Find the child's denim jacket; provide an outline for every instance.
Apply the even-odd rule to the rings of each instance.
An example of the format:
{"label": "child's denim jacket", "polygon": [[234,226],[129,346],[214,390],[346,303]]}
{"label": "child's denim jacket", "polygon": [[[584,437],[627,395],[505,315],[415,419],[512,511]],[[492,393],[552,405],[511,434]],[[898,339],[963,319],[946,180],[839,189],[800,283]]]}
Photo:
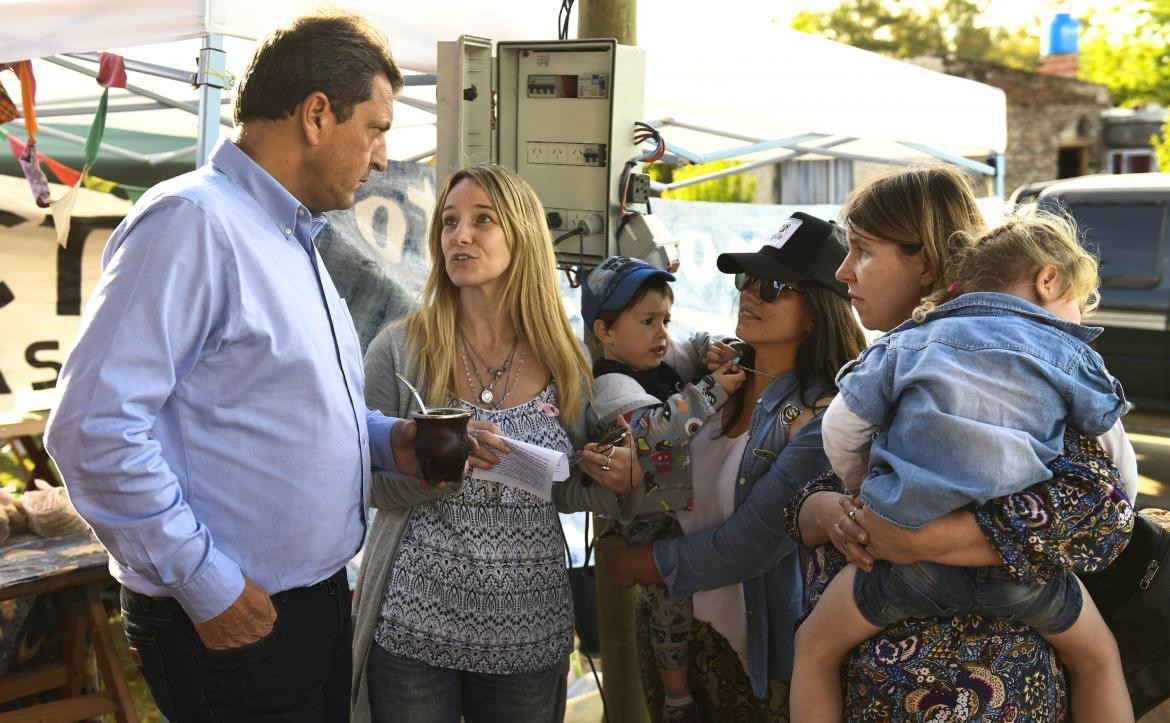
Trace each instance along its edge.
{"label": "child's denim jacket", "polygon": [[842,369],[836,381],[845,400],[856,415],[881,428],[871,447],[869,471],[861,490],[862,500],[878,515],[905,528],[917,528],[954,509],[1020,491],[1052,476],[1046,465],[1060,453],[1066,423],[1090,436],[1099,436],[1112,427],[1128,407],[1120,383],[1106,371],[1102,358],[1086,344],[1103,330],[1063,321],[1022,298],[1000,293],[968,293],[936,308],[923,323],[908,321],[874,342],[859,358]]}

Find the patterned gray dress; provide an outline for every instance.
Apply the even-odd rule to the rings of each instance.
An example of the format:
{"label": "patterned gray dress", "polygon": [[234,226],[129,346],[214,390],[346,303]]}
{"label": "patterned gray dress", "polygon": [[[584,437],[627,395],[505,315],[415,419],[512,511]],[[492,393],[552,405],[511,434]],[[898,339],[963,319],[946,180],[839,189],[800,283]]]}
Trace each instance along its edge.
{"label": "patterned gray dress", "polygon": [[[384,596],[375,641],[389,653],[439,667],[471,672],[505,674],[546,669],[563,661],[572,647],[573,615],[559,518],[553,504],[510,486],[465,477],[460,491],[413,508]],[[460,402],[477,419],[493,422],[509,437],[570,454],[572,445],[556,414],[556,387],[552,382],[529,402],[504,410],[487,410]]]}

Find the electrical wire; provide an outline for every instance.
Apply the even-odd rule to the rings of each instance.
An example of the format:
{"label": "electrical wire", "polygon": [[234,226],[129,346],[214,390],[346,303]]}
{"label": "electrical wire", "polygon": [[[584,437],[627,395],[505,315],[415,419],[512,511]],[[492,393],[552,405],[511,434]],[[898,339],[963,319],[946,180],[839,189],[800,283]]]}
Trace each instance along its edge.
{"label": "electrical wire", "polygon": [[[601,681],[593,659],[586,645],[582,644],[579,650],[585,654],[594,678],[603,708],[603,721],[609,722],[613,719],[609,717],[607,703]],[[587,513],[585,529],[585,559],[582,566],[587,568],[590,554],[596,546],[591,544],[589,532],[589,517]],[[558,514],[558,523],[565,549],[568,567],[573,568],[571,550]],[[580,627],[576,631],[579,639],[582,637]],[[594,574],[596,575],[596,565]]]}
{"label": "electrical wire", "polygon": [[558,13],[558,39],[563,40],[568,39],[568,33],[572,7],[575,0],[562,0],[560,11]]}
{"label": "electrical wire", "polygon": [[623,167],[619,182],[619,207],[624,218],[625,217],[638,214],[638,212],[627,208],[630,178],[631,171],[639,163],[652,163],[658,161],[666,154],[666,144],[659,131],[649,124],[640,121],[635,123],[634,141],[639,145],[647,141],[653,141],[655,145],[654,149],[638,155],[628,160]]}
{"label": "electrical wire", "polygon": [[552,244],[554,248],[563,242],[575,235],[585,236],[587,230],[584,226],[580,225],[572,230],[561,235],[554,239]]}

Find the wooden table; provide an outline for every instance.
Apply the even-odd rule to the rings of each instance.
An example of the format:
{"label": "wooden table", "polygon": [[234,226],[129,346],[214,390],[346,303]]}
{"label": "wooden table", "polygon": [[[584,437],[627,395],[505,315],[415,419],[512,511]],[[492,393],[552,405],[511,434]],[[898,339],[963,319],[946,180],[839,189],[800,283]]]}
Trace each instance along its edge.
{"label": "wooden table", "polygon": [[[106,613],[99,596],[101,588],[110,582],[107,552],[90,532],[54,538],[41,539],[0,547],[0,601],[58,591],[63,598],[62,660],[0,678],[0,703],[58,689],[62,699],[0,714],[0,723],[62,722],[75,721],[113,713],[119,723],[137,723],[138,717],[110,635]],[[104,691],[83,694],[82,687],[87,648],[87,634],[92,644],[105,686]]]}
{"label": "wooden table", "polygon": [[27,484],[37,477],[55,485],[60,484],[50,465],[48,455],[34,437],[43,434],[49,412],[45,410],[19,413],[0,413],[0,439],[9,439],[18,441],[33,468],[26,478]]}

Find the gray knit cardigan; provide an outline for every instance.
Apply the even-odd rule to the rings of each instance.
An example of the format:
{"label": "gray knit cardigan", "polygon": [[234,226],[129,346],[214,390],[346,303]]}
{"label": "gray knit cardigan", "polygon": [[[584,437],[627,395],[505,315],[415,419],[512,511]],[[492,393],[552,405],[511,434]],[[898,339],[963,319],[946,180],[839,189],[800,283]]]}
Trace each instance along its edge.
{"label": "gray knit cardigan", "polygon": [[[377,509],[366,541],[354,596],[354,627],[352,695],[354,723],[364,723],[370,720],[365,664],[379,618],[389,576],[413,506],[456,491],[458,486],[443,490],[426,489],[417,480],[378,474],[373,481],[372,506]],[[426,386],[419,373],[418,351],[408,348],[406,322],[401,320],[383,329],[368,347],[365,357],[365,393],[367,406],[390,416],[406,418],[411,402],[411,393],[395,376],[396,371],[421,390]],[[637,511],[645,493],[641,486],[622,500],[598,484],[585,484],[579,471],[566,481],[554,485],[553,501],[560,512],[592,511],[612,517],[627,518]],[[575,419],[561,421],[574,448],[579,450],[587,441],[585,410]],[[582,379],[582,396],[588,400],[588,379]],[[428,405],[440,406],[448,400],[428,400]]]}

